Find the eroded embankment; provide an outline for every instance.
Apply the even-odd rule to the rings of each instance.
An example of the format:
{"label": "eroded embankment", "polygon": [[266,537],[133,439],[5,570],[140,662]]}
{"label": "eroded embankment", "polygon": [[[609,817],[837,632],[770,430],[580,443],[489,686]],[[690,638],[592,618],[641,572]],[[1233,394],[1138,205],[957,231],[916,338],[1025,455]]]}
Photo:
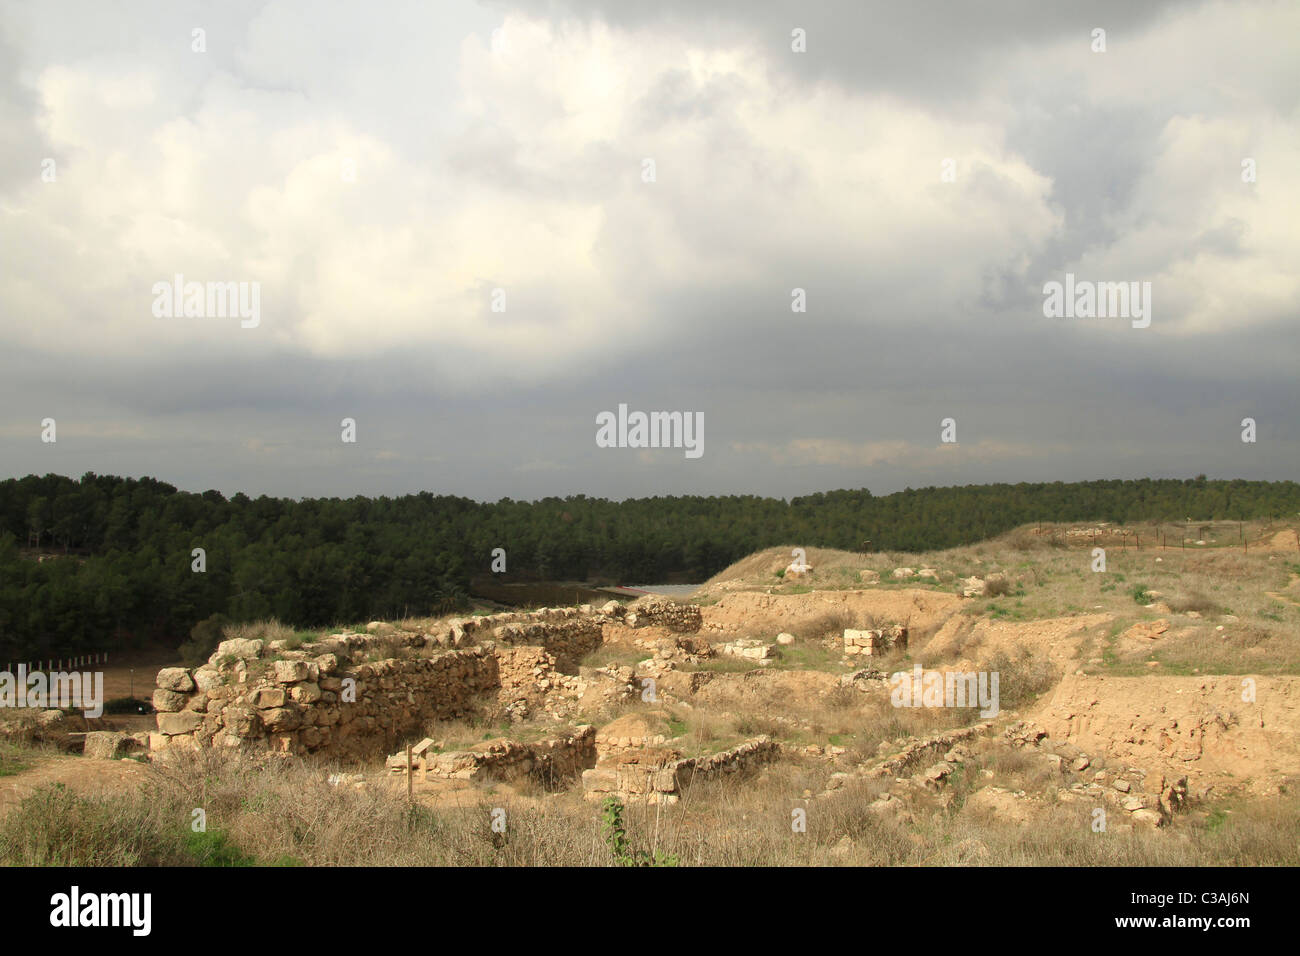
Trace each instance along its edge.
{"label": "eroded embankment", "polygon": [[1252,790],[1275,791],[1286,778],[1300,776],[1300,678],[1232,676],[1189,677],[1167,676],[1115,677],[1069,674],[1032,712],[1032,718],[1054,738],[1135,763],[1185,775],[1199,788],[1244,783]]}

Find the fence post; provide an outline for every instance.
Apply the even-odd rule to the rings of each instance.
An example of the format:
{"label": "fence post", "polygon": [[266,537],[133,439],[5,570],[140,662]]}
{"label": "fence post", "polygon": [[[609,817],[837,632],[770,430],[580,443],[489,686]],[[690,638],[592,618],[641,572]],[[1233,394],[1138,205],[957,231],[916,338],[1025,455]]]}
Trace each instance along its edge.
{"label": "fence post", "polygon": [[412,745],[408,743],[406,747],[406,764],[408,791],[408,804],[413,803],[413,783],[412,760]]}

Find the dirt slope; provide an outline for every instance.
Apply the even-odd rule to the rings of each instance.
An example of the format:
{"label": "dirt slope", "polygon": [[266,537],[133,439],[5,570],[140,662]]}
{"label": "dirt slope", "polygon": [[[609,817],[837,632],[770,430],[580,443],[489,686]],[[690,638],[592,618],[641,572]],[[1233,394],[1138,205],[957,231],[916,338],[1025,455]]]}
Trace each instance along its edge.
{"label": "dirt slope", "polygon": [[1243,701],[1243,676],[1186,677],[1172,676],[1115,677],[1068,675],[1032,712],[1030,717],[1054,738],[1067,740],[1089,752],[1102,753],[1143,766],[1159,766],[1169,775],[1187,775],[1193,785],[1201,788],[1245,781],[1251,790],[1273,792],[1289,777],[1300,778],[1300,677],[1256,677],[1254,702]]}
{"label": "dirt slope", "polygon": [[706,630],[758,633],[767,630],[794,627],[831,612],[844,611],[864,625],[870,617],[881,621],[904,623],[916,629],[938,627],[960,608],[963,599],[955,594],[919,589],[863,590],[829,591],[790,595],[773,595],[751,592],[738,592],[725,595],[715,605],[701,608]]}

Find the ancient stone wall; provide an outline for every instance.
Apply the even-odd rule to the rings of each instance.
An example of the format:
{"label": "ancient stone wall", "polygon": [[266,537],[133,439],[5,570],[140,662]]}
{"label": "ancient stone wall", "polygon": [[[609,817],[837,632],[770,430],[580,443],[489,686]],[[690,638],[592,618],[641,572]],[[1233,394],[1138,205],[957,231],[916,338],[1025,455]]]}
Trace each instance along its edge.
{"label": "ancient stone wall", "polygon": [[555,668],[566,674],[576,674],[581,660],[602,645],[602,623],[597,619],[580,617],[550,623],[546,621],[510,623],[494,628],[491,632],[493,641],[508,645],[522,645],[542,648],[555,657]]}
{"label": "ancient stone wall", "polygon": [[209,665],[192,673],[175,667],[160,672],[154,699],[158,730],[150,739],[151,751],[174,746],[233,746],[251,744],[291,753],[317,752],[363,757],[386,753],[399,736],[419,731],[427,721],[452,719],[473,713],[479,696],[498,687],[497,658],[486,648],[443,651],[435,656],[343,665],[334,654],[319,655],[310,660],[239,658],[240,668],[227,661],[220,667]]}
{"label": "ancient stone wall", "polygon": [[651,598],[640,600],[627,609],[622,616],[624,623],[631,627],[657,626],[681,633],[694,633],[700,630],[703,623],[701,610],[698,606],[660,599]]}
{"label": "ancient stone wall", "polygon": [[873,629],[845,629],[843,633],[844,651],[845,656],[880,656],[897,649],[901,650],[906,649],[908,642],[908,629],[900,625],[893,625],[887,628]]}
{"label": "ancient stone wall", "polygon": [[727,774],[748,772],[779,755],[779,744],[763,736],[716,754],[694,757],[681,757],[679,752],[667,747],[651,747],[613,751],[600,758],[595,767],[582,773],[584,797],[592,801],[611,796],[644,800],[651,803],[675,803],[692,781]]}
{"label": "ancient stone wall", "polygon": [[[529,776],[548,786],[565,784],[596,763],[595,727],[584,725],[565,735],[531,743],[523,743],[503,738],[484,742],[466,751],[424,754],[412,769],[428,778],[441,779],[488,780],[510,781]],[[388,767],[395,773],[405,773],[405,753],[399,753],[389,758]]]}
{"label": "ancient stone wall", "polygon": [[524,717],[539,708],[559,709],[555,692],[581,693],[586,682],[578,676],[578,661],[602,644],[602,627],[615,618],[587,605],[448,620],[432,632],[409,632],[375,621],[364,634],[337,634],[297,647],[254,639],[225,640],[201,669],[168,668],[159,672],[153,702],[157,712],[157,731],[150,735],[150,748],[247,745],[287,752],[366,757],[387,753],[401,736],[419,732],[427,721],[455,719],[498,705],[512,718]]}

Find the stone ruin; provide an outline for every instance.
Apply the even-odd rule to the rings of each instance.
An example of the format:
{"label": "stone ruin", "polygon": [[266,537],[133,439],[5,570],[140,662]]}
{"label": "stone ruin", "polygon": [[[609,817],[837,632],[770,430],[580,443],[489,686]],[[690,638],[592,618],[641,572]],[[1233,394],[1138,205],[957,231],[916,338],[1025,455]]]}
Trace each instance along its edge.
{"label": "stone ruin", "polygon": [[887,628],[861,630],[845,629],[843,635],[845,657],[862,656],[880,656],[895,650],[906,650],[908,639],[908,629],[901,625],[893,625]]}
{"label": "stone ruin", "polygon": [[605,626],[661,627],[686,636],[701,629],[700,607],[661,599],[644,599],[627,607],[613,600],[596,612],[591,605],[453,619],[430,633],[402,632],[374,621],[364,634],[337,634],[293,649],[283,642],[239,639],[223,641],[205,665],[197,669],[165,668],[159,672],[153,698],[158,729],[149,736],[150,752],[174,747],[251,746],[287,753],[366,757],[387,754],[401,737],[418,733],[429,722],[465,718],[493,708],[514,721],[540,712],[561,721],[572,715],[580,698],[597,682],[612,701],[640,692],[631,675],[610,667],[592,673],[579,666],[582,659],[603,644]]}
{"label": "stone ruin", "polygon": [[[606,626],[671,632],[654,636],[657,663],[658,654],[698,661],[716,653],[733,654],[764,664],[772,659],[773,645],[752,639],[713,645],[703,636],[700,607],[647,598],[628,607],[613,601],[596,611],[591,605],[448,620],[433,632],[404,632],[376,621],[365,634],[337,634],[293,648],[284,642],[239,639],[223,641],[203,667],[161,669],[153,697],[158,730],[148,735],[149,751],[205,747],[237,747],[281,753],[356,758],[387,757],[391,773],[406,773],[406,752],[397,746],[435,722],[491,713],[512,720],[540,714],[565,722],[593,692],[610,704],[637,698],[643,687],[631,667],[580,668],[580,661],[603,644]],[[617,722],[599,733],[588,724],[531,744],[502,738],[446,753],[429,737],[413,748],[411,770],[425,780],[514,780],[528,776],[555,787],[581,778],[584,795],[593,800],[609,796],[673,803],[694,778],[747,771],[779,754],[779,746],[766,737],[745,741],[716,754],[688,757],[665,728],[653,733],[626,732]],[[856,653],[873,654],[907,641],[905,628],[852,632],[870,638]],[[686,683],[709,676],[695,671],[681,673]]]}
{"label": "stone ruin", "polygon": [[719,775],[747,772],[776,757],[780,751],[779,745],[764,735],[717,753],[703,756],[684,756],[663,731],[663,714],[626,715],[602,729],[595,737],[596,757],[595,767],[582,771],[583,794],[587,800],[598,800],[613,796],[620,799],[669,804],[677,802],[693,780]]}
{"label": "stone ruin", "polygon": [[[176,747],[249,745],[286,753],[313,753],[368,757],[387,753],[401,736],[417,733],[429,721],[467,717],[493,705],[514,719],[540,709],[560,718],[566,693],[570,698],[586,689],[577,661],[600,646],[606,615],[582,606],[452,620],[436,633],[386,632],[382,627],[369,634],[340,634],[290,650],[283,642],[240,639],[223,641],[205,665],[197,669],[167,668],[159,671],[153,702],[157,712],[157,730],[148,739],[151,752]],[[381,653],[386,659],[366,660]]]}
{"label": "stone ruin", "polygon": [[702,612],[698,606],[659,599],[647,599],[626,608],[613,600],[602,607],[602,612],[633,628],[655,626],[681,633],[697,633],[702,627]]}
{"label": "stone ruin", "polygon": [[[523,743],[504,738],[487,741],[463,751],[439,752],[432,738],[426,738],[412,748],[410,770],[422,779],[514,781],[524,777],[531,777],[550,787],[566,785],[597,763],[595,727],[584,725],[565,735],[533,743]],[[408,752],[402,751],[387,758],[386,767],[393,774],[406,774],[408,767]]]}

